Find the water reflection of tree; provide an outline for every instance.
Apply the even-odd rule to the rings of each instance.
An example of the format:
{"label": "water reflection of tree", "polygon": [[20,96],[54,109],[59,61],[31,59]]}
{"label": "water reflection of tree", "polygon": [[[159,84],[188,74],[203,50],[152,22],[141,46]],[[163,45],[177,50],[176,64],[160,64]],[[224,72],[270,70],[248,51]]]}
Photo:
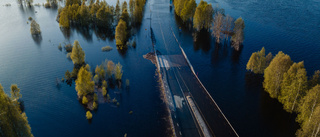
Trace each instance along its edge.
{"label": "water reflection of tree", "polygon": [[259,108],[263,125],[265,125],[269,128],[275,128],[273,129],[281,132],[274,133],[272,134],[277,134],[274,136],[295,136],[295,132],[299,127],[299,123],[295,122],[296,114],[294,113],[289,113],[284,110],[282,104],[276,99],[272,99],[267,92],[262,89],[261,91],[260,89],[260,104]]}
{"label": "water reflection of tree", "polygon": [[76,33],[81,35],[86,41],[91,42],[93,39],[93,33],[100,39],[104,40],[104,41],[108,39],[110,41],[114,39],[114,32],[112,30],[103,28],[93,27],[77,25],[70,24],[70,28],[66,28],[60,27],[60,31],[61,31],[65,38],[69,40],[72,35],[73,35],[73,32],[77,32]]}
{"label": "water reflection of tree", "polygon": [[64,28],[60,27],[60,30],[65,38],[69,40],[71,35],[71,29],[69,28]]}
{"label": "water reflection of tree", "polygon": [[211,36],[209,32],[208,31],[204,31],[204,30],[199,32],[195,32],[193,33],[194,41],[194,50],[198,50],[201,49],[205,52],[208,52],[210,50],[211,46]]}
{"label": "water reflection of tree", "polygon": [[19,8],[20,11],[22,16],[26,21],[28,17],[34,17],[35,15],[35,10],[33,6],[29,7],[30,6],[26,6],[22,4],[18,4],[20,5]]}
{"label": "water reflection of tree", "polygon": [[123,57],[125,57],[127,52],[128,48],[126,48],[122,50],[118,50],[118,53]]}
{"label": "water reflection of tree", "polygon": [[259,74],[255,74],[251,72],[246,72],[245,76],[245,80],[246,84],[245,84],[247,89],[249,90],[253,89],[251,90],[255,90],[259,89],[259,91],[262,90],[263,92],[263,86],[262,88],[263,79],[264,81],[263,75]]}
{"label": "water reflection of tree", "polygon": [[227,58],[229,53],[230,47],[225,46],[221,44],[217,44],[217,42],[214,47],[214,49],[211,54],[211,63],[214,64],[219,62],[219,61]]}
{"label": "water reflection of tree", "polygon": [[32,37],[35,43],[39,46],[41,45],[42,39],[42,35],[40,34],[38,35],[32,35]]}
{"label": "water reflection of tree", "polygon": [[243,46],[242,45],[240,46],[238,51],[232,48],[232,60],[234,63],[238,63],[240,58],[240,56],[242,52]]}

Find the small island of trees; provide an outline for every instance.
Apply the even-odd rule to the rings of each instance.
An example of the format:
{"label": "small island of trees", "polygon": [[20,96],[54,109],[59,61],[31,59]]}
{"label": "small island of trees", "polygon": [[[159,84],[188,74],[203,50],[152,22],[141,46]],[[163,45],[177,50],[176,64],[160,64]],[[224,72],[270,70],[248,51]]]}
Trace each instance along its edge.
{"label": "small island of trees", "polygon": [[31,26],[30,31],[32,35],[37,35],[41,34],[40,25],[34,20],[32,20],[30,26],[30,28]]}
{"label": "small island of trees", "polygon": [[[121,88],[123,71],[122,69],[122,65],[119,63],[115,65],[111,60],[107,60],[100,65],[97,65],[94,72],[94,76],[92,73],[89,65],[85,63],[85,53],[82,48],[79,42],[76,39],[73,44],[71,52],[67,54],[69,54],[72,61],[74,65],[72,72],[68,70],[65,72],[65,76],[62,80],[71,85],[72,81],[75,80],[75,89],[76,89],[79,101],[87,108],[89,112],[98,108],[98,95],[99,91],[107,102],[111,102],[119,106],[120,104],[115,98],[111,101],[110,95],[108,93],[108,83],[113,84],[113,76],[119,89]],[[87,112],[87,118],[90,119],[92,118],[92,114]],[[90,115],[91,114],[91,118]]]}
{"label": "small island of trees", "polygon": [[283,109],[290,113],[297,113],[296,121],[300,124],[301,128],[296,132],[296,136],[301,137],[318,136],[320,127],[320,85],[320,71],[315,71],[313,76],[308,79],[306,70],[304,67],[304,63],[303,61],[296,63],[292,61],[289,55],[285,54],[281,51],[273,58],[272,54],[270,53],[265,57],[265,50],[263,47],[260,51],[253,53],[249,60],[247,64],[247,69],[257,74],[264,74],[263,86],[266,92],[268,92],[271,98],[275,98],[281,103],[283,104]]}

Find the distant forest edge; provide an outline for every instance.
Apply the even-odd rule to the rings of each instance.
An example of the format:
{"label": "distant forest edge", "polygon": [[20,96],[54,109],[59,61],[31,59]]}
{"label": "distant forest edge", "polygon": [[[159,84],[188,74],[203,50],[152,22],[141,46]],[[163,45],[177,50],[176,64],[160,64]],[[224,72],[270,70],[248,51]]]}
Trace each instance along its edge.
{"label": "distant forest edge", "polygon": [[[118,0],[116,6],[110,6],[106,1],[102,1],[96,0],[95,2],[91,0],[87,6],[85,1],[77,0],[66,0],[64,8],[59,8],[58,11],[57,20],[59,24],[62,29],[69,29],[70,25],[74,25],[84,27],[89,27],[101,30],[105,30],[106,35],[111,35],[115,32],[115,37],[117,48],[120,50],[125,50],[130,43],[128,43],[128,39],[133,33],[132,28],[136,27],[140,25],[142,21],[144,8],[146,1],[144,0],[130,0],[128,5],[126,1],[123,2],[120,8],[120,1]],[[116,27],[114,30],[114,25]]]}

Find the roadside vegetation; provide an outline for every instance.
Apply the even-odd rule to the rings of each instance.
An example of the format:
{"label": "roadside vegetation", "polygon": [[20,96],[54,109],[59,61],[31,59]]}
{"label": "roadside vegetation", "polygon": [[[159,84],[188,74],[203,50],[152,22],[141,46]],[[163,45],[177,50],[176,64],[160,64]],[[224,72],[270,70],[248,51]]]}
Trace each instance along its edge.
{"label": "roadside vegetation", "polygon": [[289,55],[285,54],[281,50],[274,58],[270,52],[266,57],[265,54],[265,50],[263,47],[260,51],[253,53],[248,62],[247,66],[247,70],[249,70],[256,74],[264,74],[264,79],[263,86],[266,92],[268,92],[271,98],[275,98],[281,103],[283,104],[283,109],[290,113],[296,113],[297,115],[296,121],[300,124],[301,128],[295,133],[299,137],[319,136],[320,124],[320,71],[315,71],[313,76],[310,78],[307,77],[307,73],[303,61],[297,63],[292,61]]}
{"label": "roadside vegetation", "polygon": [[194,40],[197,40],[198,33],[203,32],[207,32],[211,31],[212,36],[216,38],[216,43],[219,44],[224,40],[228,43],[229,38],[231,35],[231,44],[234,49],[238,51],[240,48],[244,40],[244,29],[245,27],[243,19],[241,17],[234,21],[233,22],[233,18],[226,14],[225,16],[224,9],[217,7],[213,8],[211,4],[209,4],[205,1],[201,0],[199,4],[196,4],[195,0],[175,0],[173,4],[174,4],[175,8],[175,14],[180,17],[183,22],[186,26],[192,26],[193,30],[195,31],[194,36]]}

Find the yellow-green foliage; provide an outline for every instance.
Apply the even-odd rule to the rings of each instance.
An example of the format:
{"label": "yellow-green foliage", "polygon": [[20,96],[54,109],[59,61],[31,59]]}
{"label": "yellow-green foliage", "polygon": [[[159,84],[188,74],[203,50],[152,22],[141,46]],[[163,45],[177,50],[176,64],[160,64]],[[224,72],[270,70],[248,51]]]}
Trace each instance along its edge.
{"label": "yellow-green foliage", "polygon": [[88,120],[92,119],[92,113],[89,111],[86,112],[86,117]]}
{"label": "yellow-green foliage", "polygon": [[32,20],[30,26],[30,28],[31,26],[30,31],[32,35],[36,35],[41,34],[40,25],[34,20]]}
{"label": "yellow-green foliage", "polygon": [[71,74],[68,69],[65,73],[65,78],[66,80],[70,80],[71,78]]}
{"label": "yellow-green foliage", "polygon": [[256,52],[252,53],[252,54],[247,64],[247,65],[246,69],[251,71],[257,74],[263,74],[266,67],[266,62],[265,51],[264,46],[261,50],[261,51]]}
{"label": "yellow-green foliage", "polygon": [[101,50],[104,51],[111,51],[113,48],[110,46],[104,46],[106,47],[102,47]]}
{"label": "yellow-green foliage", "polygon": [[113,14],[111,9],[112,8],[106,5],[100,5],[100,7],[96,13],[97,23],[98,21],[98,26],[103,27],[108,27],[112,25],[113,19]]}
{"label": "yellow-green foliage", "polygon": [[69,28],[70,24],[69,18],[68,15],[69,15],[68,8],[64,8],[59,15],[59,26],[62,27]]}
{"label": "yellow-green foliage", "polygon": [[19,99],[23,96],[20,94],[20,90],[17,86],[17,84],[12,84],[10,88],[11,89],[10,94],[11,94],[11,98],[9,99],[11,99],[13,104],[17,107],[20,112],[21,112],[20,108],[20,104]]}
{"label": "yellow-green foliage", "polygon": [[107,88],[108,86],[107,81],[105,80],[103,80],[102,85],[102,87]]}
{"label": "yellow-green foliage", "polygon": [[281,85],[281,93],[279,97],[278,98],[280,102],[284,105],[284,109],[289,112],[294,112],[292,111],[297,110],[297,103],[300,103],[300,101],[303,95],[305,95],[305,93],[307,89],[307,78],[306,73],[307,73],[304,67],[303,60],[302,62],[296,63],[295,62],[285,74],[284,72],[283,79]]}
{"label": "yellow-green foliage", "polygon": [[89,70],[89,65],[84,66],[86,67],[81,67],[78,73],[77,80],[75,82],[76,87],[75,88],[77,92],[79,97],[84,96],[90,93],[93,93],[94,89],[94,82],[92,80],[92,75],[90,71]]}
{"label": "yellow-green foliage", "polygon": [[242,43],[244,40],[244,31],[245,25],[243,20],[240,16],[234,23],[234,30],[233,28],[234,34],[233,34],[231,39],[233,42],[233,47],[237,50],[239,50],[240,47],[239,47]]}
{"label": "yellow-green foliage", "polygon": [[94,84],[99,84],[99,76],[96,74],[93,79],[93,81],[96,83]]}
{"label": "yellow-green foliage", "polygon": [[298,115],[296,119],[297,122],[301,123],[301,125],[303,128],[310,119],[311,119],[312,115],[312,114],[317,106],[319,106],[320,102],[320,85],[316,85],[316,86],[309,90],[306,95],[302,100],[299,108],[298,109]]}
{"label": "yellow-green foliage", "polygon": [[95,102],[93,102],[93,109],[97,109],[98,108],[98,104]]}
{"label": "yellow-green foliage", "polygon": [[59,23],[61,27],[69,27],[71,22],[75,24],[80,24],[84,26],[86,26],[90,24],[91,23],[100,27],[109,27],[112,25],[113,19],[113,13],[112,11],[113,7],[108,5],[105,0],[101,2],[97,0],[95,4],[91,1],[89,6],[86,5],[84,0],[81,4],[81,0],[76,0],[78,1],[66,1],[66,3],[65,7],[60,10],[59,10],[57,18],[59,18]]}
{"label": "yellow-green foliage", "polygon": [[117,101],[117,99],[115,98],[111,101],[114,103],[118,102]]}
{"label": "yellow-green foliage", "polygon": [[264,74],[264,81],[263,86],[265,90],[269,93],[272,98],[278,98],[278,97],[280,94],[280,88],[282,81],[284,73],[289,69],[292,63],[290,56],[287,55],[280,51],[271,62],[269,66],[265,69]]}
{"label": "yellow-green foliage", "polygon": [[23,97],[22,96],[20,93],[20,90],[17,86],[17,84],[12,84],[10,88],[11,89],[10,94],[11,92],[11,100],[15,102],[16,100],[18,103],[19,98]]}
{"label": "yellow-green foliage", "polygon": [[71,56],[70,56],[74,64],[84,64],[85,58],[85,54],[80,45],[78,41],[76,40],[75,39],[73,46],[71,54]]}
{"label": "yellow-green foliage", "polygon": [[86,105],[88,102],[88,100],[86,96],[83,96],[82,100],[82,104]]}
{"label": "yellow-green foliage", "polygon": [[[192,21],[192,19],[194,15],[197,5],[195,1],[196,0],[187,0],[185,3],[185,5],[181,11],[180,15],[181,19],[185,22],[189,20],[190,21]],[[180,0],[182,1],[184,0]]]}
{"label": "yellow-green foliage", "polygon": [[211,26],[211,24],[213,19],[213,15],[214,11],[211,4],[209,4],[206,2],[202,0],[201,0],[199,5],[197,7],[195,11],[195,13],[193,19],[193,28],[200,32],[201,29],[205,29],[208,30]]}
{"label": "yellow-green foliage", "polygon": [[104,86],[102,89],[102,92],[103,96],[106,96],[107,92],[107,90]]}
{"label": "yellow-green foliage", "polygon": [[73,48],[71,44],[68,44],[64,46],[64,47],[67,53],[68,51],[68,53],[71,52],[72,52],[72,48]]}
{"label": "yellow-green foliage", "polygon": [[320,84],[320,71],[318,70],[316,71],[315,71],[313,76],[312,77],[308,82],[309,89],[312,88],[318,84]]}
{"label": "yellow-green foliage", "polygon": [[96,93],[94,93],[93,99],[94,97],[94,102],[98,101],[98,97]]}
{"label": "yellow-green foliage", "polygon": [[95,71],[95,73],[98,77],[98,80],[101,81],[103,81],[105,78],[106,73],[104,68],[103,65],[98,66],[97,64]]}
{"label": "yellow-green foliage", "polygon": [[83,25],[88,25],[90,20],[90,14],[89,7],[85,5],[85,1],[84,0],[80,7],[79,11],[80,19],[80,23]]}
{"label": "yellow-green foliage", "polygon": [[[0,85],[0,135],[6,137],[16,137],[20,136],[27,137],[33,137],[33,136],[31,132],[31,128],[29,124],[28,123],[27,117],[25,113],[21,113],[19,106],[20,105],[16,105],[16,103],[6,95],[1,84]],[[16,99],[16,96],[21,97],[21,95],[18,95],[14,92],[17,92],[18,88],[14,84],[11,89],[15,91],[12,93],[16,95],[10,95]]]}
{"label": "yellow-green foliage", "polygon": [[309,118],[311,119],[306,119],[304,124],[302,125],[301,129],[298,130],[296,134],[297,137],[319,137],[319,133],[320,117],[320,106],[318,106],[314,108],[314,112],[313,112],[311,117]]}
{"label": "yellow-green foliage", "polygon": [[126,45],[125,45],[127,38],[127,26],[125,21],[121,20],[118,23],[118,24],[116,28],[115,35],[116,45],[119,46],[120,50],[124,49],[125,47],[126,49]]}
{"label": "yellow-green foliage", "polygon": [[173,3],[175,7],[175,12],[178,16],[182,15],[180,14],[182,10],[183,9],[185,4],[187,1],[188,0],[174,0],[174,3]]}
{"label": "yellow-green foliage", "polygon": [[77,4],[81,4],[81,0],[67,0],[65,1],[66,5],[67,6]]}
{"label": "yellow-green foliage", "polygon": [[119,63],[118,63],[115,68],[115,76],[116,80],[121,80],[122,78],[123,73],[122,69],[122,65]]}

